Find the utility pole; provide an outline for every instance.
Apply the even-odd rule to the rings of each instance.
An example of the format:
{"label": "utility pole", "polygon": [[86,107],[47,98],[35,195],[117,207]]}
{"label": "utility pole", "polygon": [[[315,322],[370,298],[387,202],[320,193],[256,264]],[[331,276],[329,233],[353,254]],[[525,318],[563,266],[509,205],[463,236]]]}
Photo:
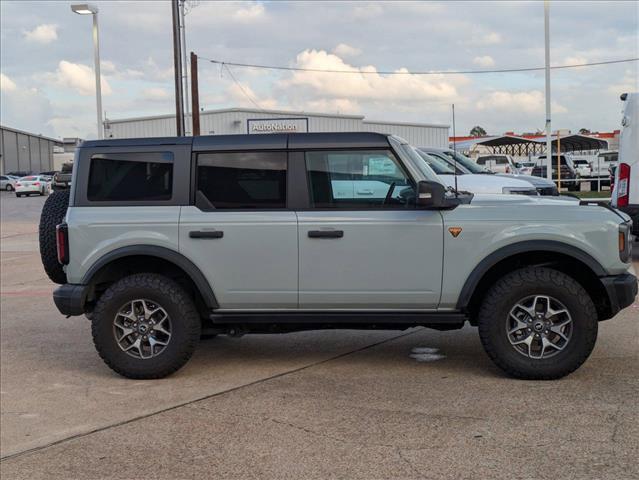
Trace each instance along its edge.
{"label": "utility pole", "polygon": [[185,124],[185,135],[188,135],[189,131],[190,104],[189,99],[188,70],[188,65],[186,50],[186,43],[185,6],[186,0],[180,0],[180,19],[181,41],[182,69],[182,78],[184,93]]}
{"label": "utility pole", "polygon": [[544,22],[545,44],[545,86],[546,120],[545,128],[546,132],[546,153],[547,175],[547,180],[552,180],[552,157],[551,104],[550,77],[550,44],[549,9],[550,7],[549,0],[544,0]]}
{"label": "utility pole", "polygon": [[200,122],[199,99],[198,74],[198,60],[197,56],[194,52],[190,52],[191,80],[192,106],[192,136],[200,136]]}
{"label": "utility pole", "polygon": [[184,123],[184,106],[182,70],[181,53],[180,21],[180,17],[178,0],[171,0],[172,12],[173,36],[174,71],[175,85],[176,117],[176,132],[177,136],[184,136],[185,132]]}

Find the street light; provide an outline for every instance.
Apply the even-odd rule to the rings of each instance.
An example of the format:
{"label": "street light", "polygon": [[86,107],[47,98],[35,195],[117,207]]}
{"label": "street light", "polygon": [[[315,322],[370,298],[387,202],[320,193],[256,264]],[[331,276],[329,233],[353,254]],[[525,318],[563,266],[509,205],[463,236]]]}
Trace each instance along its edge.
{"label": "street light", "polygon": [[92,35],[93,37],[95,70],[96,92],[97,116],[98,138],[103,139],[102,112],[101,85],[100,70],[99,45],[98,22],[98,7],[91,4],[71,4],[71,10],[75,13],[82,15],[93,15],[93,30]]}

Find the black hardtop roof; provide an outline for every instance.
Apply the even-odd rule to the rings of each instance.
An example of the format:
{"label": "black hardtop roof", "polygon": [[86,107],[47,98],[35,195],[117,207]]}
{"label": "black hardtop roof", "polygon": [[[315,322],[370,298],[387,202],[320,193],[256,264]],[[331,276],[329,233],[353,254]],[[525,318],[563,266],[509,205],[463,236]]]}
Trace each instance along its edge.
{"label": "black hardtop roof", "polygon": [[326,132],[322,133],[259,134],[214,135],[191,137],[160,137],[94,140],[86,141],[81,144],[81,148],[118,147],[128,147],[166,145],[192,145],[194,151],[227,150],[273,150],[288,149],[365,148],[384,148],[389,146],[388,135],[374,132]]}

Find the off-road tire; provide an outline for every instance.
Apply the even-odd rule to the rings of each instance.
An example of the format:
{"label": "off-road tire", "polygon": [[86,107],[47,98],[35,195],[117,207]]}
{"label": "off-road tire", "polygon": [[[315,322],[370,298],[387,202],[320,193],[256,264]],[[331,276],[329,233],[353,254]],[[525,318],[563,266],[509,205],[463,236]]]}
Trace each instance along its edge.
{"label": "off-road tire", "polygon": [[[478,323],[480,339],[486,352],[493,362],[506,373],[517,378],[535,380],[549,380],[561,378],[573,372],[583,364],[593,350],[597,336],[598,320],[596,309],[589,295],[581,285],[568,275],[553,269],[540,267],[528,267],[510,273],[498,280],[490,289],[485,296],[478,315]],[[573,332],[570,341],[563,350],[549,358],[537,359],[528,358],[515,350],[508,340],[506,329],[506,320],[512,307],[523,298],[536,294],[554,297],[565,305],[572,318],[573,324]]]}
{"label": "off-road tire", "polygon": [[[201,320],[191,297],[174,281],[161,275],[148,273],[141,273],[125,277],[111,285],[100,297],[92,314],[92,335],[95,346],[101,358],[115,372],[125,377],[135,379],[157,379],[165,377],[180,369],[191,357],[199,341],[201,330]],[[117,343],[113,333],[113,323],[116,315],[120,308],[130,301],[139,298],[147,299],[162,306],[170,317],[172,329],[169,343],[159,355],[148,359],[134,358],[123,351]]]}
{"label": "off-road tire", "polygon": [[48,196],[44,204],[41,214],[39,228],[39,244],[41,260],[45,271],[50,279],[55,283],[62,284],[67,283],[67,278],[62,266],[58,261],[57,255],[56,234],[56,226],[63,222],[69,205],[69,196],[70,192],[68,190],[55,192]]}

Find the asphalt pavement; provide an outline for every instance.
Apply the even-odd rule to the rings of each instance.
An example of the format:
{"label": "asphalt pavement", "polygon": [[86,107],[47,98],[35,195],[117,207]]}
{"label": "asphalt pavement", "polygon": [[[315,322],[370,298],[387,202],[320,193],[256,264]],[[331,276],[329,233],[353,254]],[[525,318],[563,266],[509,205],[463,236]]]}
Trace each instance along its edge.
{"label": "asphalt pavement", "polygon": [[1,192],[0,295],[0,474],[3,479],[258,478],[371,478],[639,479],[639,306],[637,302],[615,318],[600,324],[599,338],[592,356],[579,370],[562,380],[546,382],[517,381],[504,376],[483,353],[475,327],[445,333],[421,328],[400,332],[324,331],[274,335],[249,335],[239,338],[219,337],[203,341],[189,364],[170,378],[154,381],[132,381],[117,376],[102,363],[92,345],[89,322],[83,317],[64,318],[55,308],[50,295],[54,287],[43,272],[38,256],[37,221],[44,198],[20,198]]}

